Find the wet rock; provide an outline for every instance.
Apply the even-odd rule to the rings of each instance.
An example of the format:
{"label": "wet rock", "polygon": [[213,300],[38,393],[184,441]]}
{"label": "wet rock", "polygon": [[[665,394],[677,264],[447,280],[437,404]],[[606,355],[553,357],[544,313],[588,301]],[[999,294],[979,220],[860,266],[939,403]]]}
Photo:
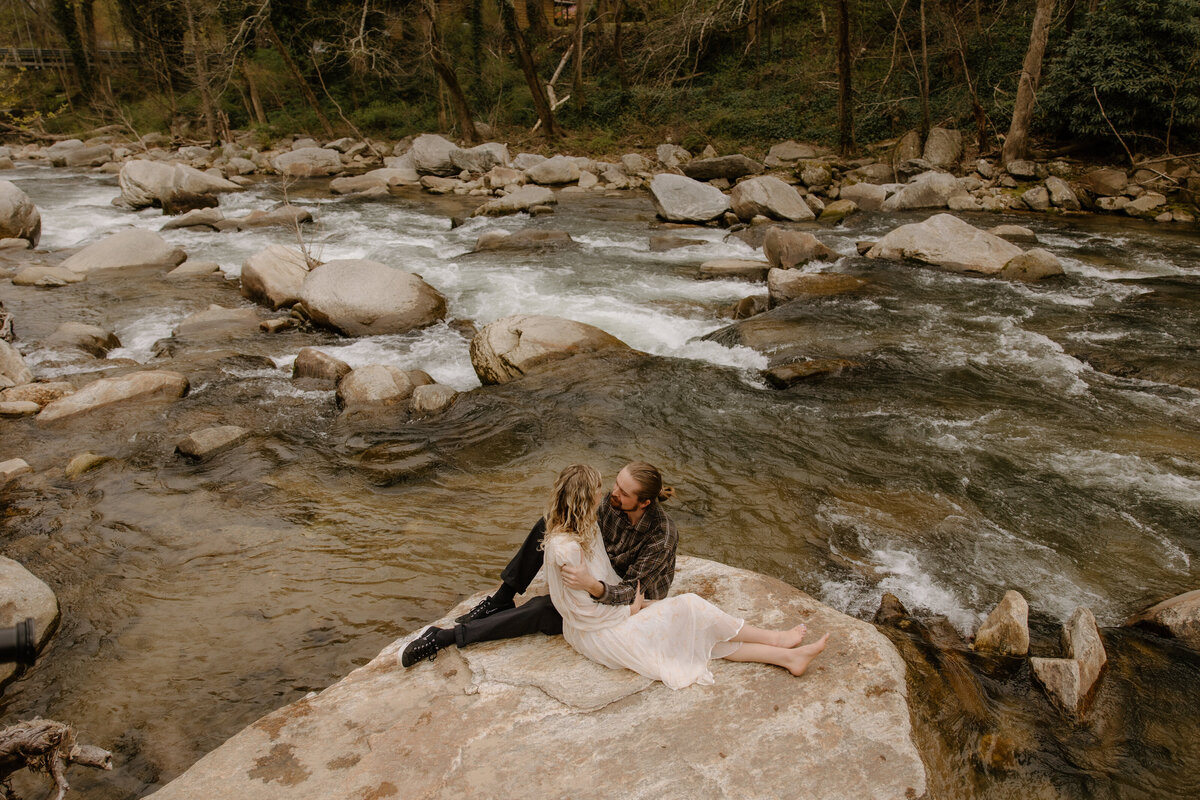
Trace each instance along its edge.
{"label": "wet rock", "polygon": [[104,409],[112,409],[137,403],[152,402],[172,402],[186,395],[189,385],[187,378],[178,372],[160,370],[135,372],[118,377],[100,379],[86,385],[73,394],[53,401],[43,408],[37,419],[40,423],[55,422]]}
{"label": "wet rock", "polygon": [[524,173],[528,181],[541,185],[556,185],[577,182],[580,176],[580,168],[574,161],[564,156],[558,155],[537,164],[525,170]]}
{"label": "wet rock", "polygon": [[41,408],[38,404],[31,401],[16,401],[0,400],[0,418],[14,418],[37,415]]}
{"label": "wet rock", "polygon": [[449,176],[459,173],[461,169],[456,167],[452,159],[452,153],[458,149],[456,145],[442,137],[434,134],[421,134],[415,138],[409,151],[414,167],[419,174],[424,175]]}
{"label": "wet rock", "polygon": [[916,261],[954,272],[973,272],[988,275],[999,273],[1010,260],[1022,253],[1017,246],[976,228],[963,220],[948,214],[937,214],[923,222],[904,225],[888,233],[867,252],[867,258]]}
{"label": "wet rock", "polygon": [[1056,207],[1072,211],[1078,211],[1082,208],[1078,198],[1068,183],[1060,177],[1050,176],[1044,182],[1049,195],[1050,202]]}
{"label": "wet rock", "polygon": [[316,324],[330,328],[348,336],[358,336],[403,333],[430,325],[444,318],[446,311],[446,299],[418,276],[377,262],[363,259],[330,261],[310,271],[301,286],[300,304],[304,313]]}
{"label": "wet rock", "polygon": [[858,210],[858,206],[853,200],[847,199],[838,199],[826,205],[819,217],[819,221],[826,223],[835,224],[840,222],[846,217]]}
{"label": "wet rock", "polygon": [[53,164],[57,166],[63,166],[73,168],[97,167],[111,162],[114,157],[112,145],[102,143],[92,146],[86,146],[74,149],[62,155],[60,164]]}
{"label": "wet rock", "polygon": [[1035,243],[1038,241],[1036,235],[1031,229],[1021,226],[1009,224],[1004,224],[988,229],[988,233],[1014,243]]}
{"label": "wet rock", "polygon": [[718,189],[688,177],[666,173],[655,175],[650,184],[650,190],[658,215],[667,221],[684,222],[706,222],[720,216],[730,209],[729,198]]}
{"label": "wet rock", "polygon": [[1094,616],[1088,608],[1079,606],[1068,620],[1063,630],[1063,642],[1065,654],[1079,662],[1080,690],[1082,694],[1087,694],[1098,678],[1107,660],[1105,651]]}
{"label": "wet rock", "polygon": [[121,169],[118,179],[122,201],[135,209],[150,207],[172,208],[186,211],[192,208],[216,205],[216,195],[223,192],[239,191],[241,187],[225,179],[212,176],[184,164],[166,163],[139,159],[127,162]]}
{"label": "wet rock", "polygon": [[885,200],[882,207],[884,211],[891,212],[927,208],[939,208],[946,207],[951,196],[961,193],[962,190],[954,176],[938,172],[926,172],[919,175],[896,193]]}
{"label": "wet rock", "polygon": [[1028,603],[1019,592],[1010,590],[988,616],[975,634],[974,649],[981,652],[989,652],[1004,655],[1023,656],[1028,653],[1030,640],[1028,624]]}
{"label": "wet rock", "polygon": [[0,239],[24,239],[32,246],[36,246],[40,240],[41,226],[40,212],[23,190],[10,181],[0,180]]}
{"label": "wet rock", "polygon": [[212,275],[221,271],[220,265],[214,262],[194,261],[189,259],[173,270],[167,273],[166,277],[175,280],[193,277]]}
{"label": "wet rock", "polygon": [[257,332],[259,319],[256,311],[252,308],[232,309],[212,303],[206,310],[189,315],[176,326],[173,335],[180,338],[207,339],[232,337]]}
{"label": "wet rock", "polygon": [[762,373],[764,378],[773,386],[778,389],[785,389],[801,381],[813,378],[837,375],[845,370],[861,366],[857,363],[846,359],[802,359],[792,361],[769,368]]}
{"label": "wet rock", "polygon": [[273,309],[294,305],[299,302],[301,287],[310,270],[307,259],[298,249],[281,245],[272,245],[248,258],[243,264],[241,274],[241,292],[242,296]]}
{"label": "wet rock", "polygon": [[226,218],[218,208],[206,208],[193,210],[167,221],[160,229],[162,231],[186,228],[205,228],[214,231],[218,230],[217,224]]}
{"label": "wet rock", "polygon": [[76,272],[83,273],[109,269],[156,267],[175,268],[187,258],[182,249],[167,242],[157,233],[139,228],[132,228],[111,235],[86,247],[62,262],[61,266]]}
{"label": "wet rock", "polygon": [[317,147],[303,147],[276,156],[273,161],[274,169],[282,175],[293,177],[320,177],[336,174],[343,171],[341,156],[336,150]]}
{"label": "wet rock", "polygon": [[[57,599],[52,590],[42,581],[17,562],[9,558],[0,556],[0,628],[10,628],[30,617],[34,619],[35,650],[41,652],[56,627],[59,619],[59,607]],[[0,684],[6,683],[18,670],[14,663],[0,663]],[[3,474],[4,464],[0,464],[0,483],[4,482]]]}
{"label": "wet rock", "polygon": [[245,441],[252,434],[249,430],[232,425],[205,428],[191,433],[176,444],[176,453],[194,460],[202,461],[233,448]]}
{"label": "wet rock", "polygon": [[442,177],[430,175],[426,175],[421,177],[419,182],[422,188],[431,194],[440,195],[456,194],[460,190],[466,191],[464,182],[456,178]]}
{"label": "wet rock", "polygon": [[866,284],[865,280],[853,276],[835,273],[813,273],[795,269],[782,269],[774,268],[769,271],[767,280],[770,308],[800,298],[812,298],[838,295],[857,290]]}
{"label": "wet rock", "polygon": [[472,212],[472,216],[500,216],[523,212],[531,212],[533,208],[557,203],[557,199],[551,189],[540,186],[530,185],[521,187],[515,191],[485,203]]}
{"label": "wet rock", "polygon": [[280,226],[297,232],[302,224],[311,223],[313,219],[312,213],[306,209],[289,205],[284,206],[270,210],[255,210],[242,217],[227,219],[217,225],[219,230],[242,230]]}
{"label": "wet rock", "polygon": [[1011,176],[1019,180],[1032,180],[1037,178],[1038,174],[1038,168],[1035,162],[1028,160],[1015,160],[1008,162],[1005,166],[1006,172]]}
{"label": "wet rock", "polygon": [[[278,711],[243,731],[161,790],[155,800],[207,799],[219,794],[253,800],[279,794],[281,777],[290,800],[394,794],[405,797],[518,797],[529,793],[529,764],[572,764],[571,770],[538,770],[537,795],[549,798],[577,797],[581,784],[604,796],[629,796],[630,775],[653,775],[660,795],[672,797],[786,797],[801,793],[817,798],[866,798],[892,800],[925,796],[926,771],[912,738],[904,664],[893,646],[872,625],[841,614],[777,580],[682,555],[679,560],[674,593],[695,592],[759,625],[780,626],[804,619],[812,632],[831,632],[829,647],[801,679],[773,667],[716,660],[710,663],[717,685],[678,693],[626,670],[611,670],[582,658],[560,637],[531,636],[442,651],[436,661],[403,670],[398,655],[417,632],[389,646],[374,661],[318,695]],[[696,736],[719,720],[738,720],[737,736]],[[474,596],[437,624],[445,624],[480,598]],[[663,753],[687,750],[688,758],[663,758]],[[519,709],[520,725],[513,726],[514,709]],[[746,713],[750,702],[763,713]]]}
{"label": "wet rock", "polygon": [[1158,210],[1167,204],[1165,196],[1156,192],[1147,192],[1141,196],[1127,203],[1122,209],[1126,215],[1147,218],[1158,215]]}
{"label": "wet rock", "polygon": [[1061,263],[1057,256],[1042,248],[1033,248],[1009,260],[998,274],[999,277],[1010,280],[1018,280],[1030,282],[1064,274]]}
{"label": "wet rock", "polygon": [[814,214],[797,190],[775,176],[761,176],[743,181],[732,188],[729,199],[731,208],[741,220],[748,221],[760,215],[773,219],[789,221],[805,221],[814,219]]}
{"label": "wet rock", "polygon": [[791,269],[814,260],[825,261],[834,261],[839,255],[810,233],[773,227],[767,232],[763,242],[763,252],[771,266],[784,269]]}
{"label": "wet rock", "polygon": [[442,413],[451,406],[459,393],[451,387],[441,384],[433,383],[414,387],[410,407],[413,414],[421,416],[430,416]]}
{"label": "wet rock", "polygon": [[831,167],[827,163],[819,161],[802,161],[797,166],[795,170],[797,176],[806,187],[813,190],[819,190],[830,185],[834,179]]}
{"label": "wet rock", "polygon": [[741,154],[734,155],[695,159],[682,166],[684,176],[699,181],[707,181],[717,179],[725,179],[732,182],[747,175],[756,174],[763,172],[763,166],[757,162]]}
{"label": "wet rock", "polygon": [[1103,168],[1090,171],[1082,179],[1083,184],[1099,197],[1116,197],[1122,195],[1129,185],[1128,176],[1124,170],[1112,168]]}
{"label": "wet rock", "polygon": [[768,299],[761,295],[754,295],[742,298],[729,309],[728,315],[735,320],[744,320],[762,313],[768,310]]}
{"label": "wet rock", "polygon": [[380,168],[355,176],[338,177],[330,181],[330,191],[335,194],[354,194],[378,188],[389,189],[395,185],[402,185],[419,181],[415,171],[395,168]]}
{"label": "wet rock", "polygon": [[741,259],[716,259],[700,264],[700,278],[708,279],[741,280],[756,282],[765,281],[770,267],[769,263],[761,261]]}
{"label": "wet rock", "polygon": [[650,252],[665,252],[670,250],[688,247],[705,245],[709,243],[708,240],[688,238],[671,235],[655,235],[650,237],[649,242],[649,248]]}
{"label": "wet rock", "polygon": [[31,266],[20,271],[12,279],[13,285],[47,288],[53,288],[81,282],[85,280],[87,276],[64,267]]}
{"label": "wet rock", "polygon": [[556,249],[577,244],[566,231],[537,228],[535,229],[524,229],[511,233],[499,230],[486,231],[478,238],[473,252],[498,251],[535,252]]}
{"label": "wet rock", "polygon": [[28,384],[33,381],[33,374],[26,364],[19,351],[7,341],[0,339],[0,389]]}
{"label": "wet rock", "polygon": [[1041,212],[1047,211],[1050,206],[1050,198],[1049,193],[1045,186],[1036,186],[1027,190],[1021,194],[1021,198],[1025,205],[1031,210]]}
{"label": "wet rock", "polygon": [[57,349],[72,348],[84,351],[97,358],[104,358],[110,350],[120,347],[121,343],[114,333],[97,326],[74,322],[61,323],[45,341],[46,345]]}
{"label": "wet rock", "polygon": [[956,166],[962,158],[963,148],[963,139],[961,131],[937,127],[930,129],[924,145],[922,157],[934,167],[946,168]]}
{"label": "wet rock", "polygon": [[349,364],[335,357],[314,348],[301,348],[297,355],[293,365],[292,379],[296,380],[303,379],[311,379],[326,382],[332,387],[352,370]]}
{"label": "wet rock", "polygon": [[0,399],[9,402],[32,402],[41,407],[55,400],[73,393],[75,389],[73,385],[67,382],[57,381],[53,382],[44,382],[30,383],[5,389],[0,394]]}
{"label": "wet rock", "polygon": [[[0,486],[1,486],[19,477],[33,472],[32,467],[22,459],[18,458],[14,458],[0,462]],[[4,561],[8,560],[0,557]]]}
{"label": "wet rock", "polygon": [[89,452],[86,452],[72,457],[68,463],[64,471],[65,476],[69,479],[75,479],[107,462],[112,460],[108,457]]}
{"label": "wet rock", "polygon": [[855,184],[842,185],[838,199],[853,202],[861,209],[865,211],[878,211],[882,209],[887,196],[887,191],[883,186],[864,182]]}
{"label": "wet rock", "polygon": [[1125,624],[1147,628],[1160,635],[1175,639],[1195,650],[1200,650],[1200,590],[1194,590],[1163,601],[1130,618]]}
{"label": "wet rock", "polygon": [[505,383],[558,361],[579,354],[611,349],[629,349],[625,343],[598,328],[582,323],[550,316],[518,315],[501,319],[486,326],[470,342],[470,357],[477,376],[484,385]]}
{"label": "wet rock", "polygon": [[338,407],[347,411],[355,411],[393,406],[403,403],[413,395],[414,385],[405,371],[389,365],[366,365],[352,370],[338,382],[336,395]]}

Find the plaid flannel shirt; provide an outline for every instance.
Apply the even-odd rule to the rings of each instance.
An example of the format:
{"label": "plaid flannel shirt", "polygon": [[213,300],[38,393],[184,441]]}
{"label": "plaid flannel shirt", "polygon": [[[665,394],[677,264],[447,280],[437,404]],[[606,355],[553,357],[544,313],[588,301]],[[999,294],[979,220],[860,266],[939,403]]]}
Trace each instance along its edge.
{"label": "plaid flannel shirt", "polygon": [[604,584],[604,591],[597,602],[613,605],[627,605],[633,603],[638,582],[646,599],[657,600],[667,597],[675,572],[678,535],[676,526],[656,500],[647,507],[637,525],[631,525],[625,514],[605,502],[597,509],[597,520],[606,549],[615,571],[624,578],[622,582],[612,586]]}

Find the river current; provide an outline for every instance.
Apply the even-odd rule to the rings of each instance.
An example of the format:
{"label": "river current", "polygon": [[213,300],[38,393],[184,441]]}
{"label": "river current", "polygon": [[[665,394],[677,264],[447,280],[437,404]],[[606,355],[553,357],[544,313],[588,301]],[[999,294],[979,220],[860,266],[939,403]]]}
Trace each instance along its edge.
{"label": "river current", "polygon": [[[967,215],[980,228],[1007,222],[1028,226],[1065,265],[1065,277],[1033,285],[982,279],[861,258],[854,245],[925,215],[858,214],[837,228],[809,226],[841,258],[821,268],[866,278],[864,290],[773,311],[787,331],[789,352],[854,361],[854,368],[777,391],[760,377],[772,354],[700,338],[729,325],[728,307],[763,286],[697,279],[699,264],[713,258],[761,258],[761,251],[717,228],[660,229],[646,194],[562,194],[554,215],[450,223],[479,199],[433,199],[416,192],[371,202],[331,196],[316,182],[286,188],[290,201],[315,213],[303,243],[320,260],[367,257],[420,275],[448,298],[449,321],[417,333],[350,340],[317,331],[292,331],[175,350],[193,384],[189,396],[165,410],[116,415],[51,430],[29,419],[0,422],[0,458],[24,457],[36,472],[2,491],[2,550],[51,585],[62,604],[62,625],[38,663],[0,699],[6,720],[38,714],[75,724],[81,739],[114,750],[117,769],[108,775],[72,770],[73,797],[124,798],[147,794],[260,715],[326,686],[469,594],[488,588],[537,515],[556,471],[569,461],[588,461],[610,478],[623,463],[638,457],[658,464],[678,494],[669,507],[681,530],[681,551],[776,576],[846,613],[869,619],[889,591],[911,611],[969,634],[1009,588],[1023,592],[1039,629],[1050,631],[1083,604],[1108,628],[1153,602],[1200,586],[1200,235],[1186,230],[1110,218]],[[123,344],[108,357],[164,365],[158,346],[186,316],[214,304],[245,308],[236,279],[245,258],[271,244],[297,244],[294,233],[276,228],[230,233],[167,231],[193,260],[218,262],[224,275],[179,283],[154,275],[92,275],[86,283],[49,290],[6,286],[0,298],[14,317],[18,346],[39,379],[70,378],[98,368],[40,344],[61,322],[76,320],[113,329]],[[553,314],[599,326],[643,353],[563,366],[501,387],[480,387],[468,357],[468,330],[514,313]],[[357,366],[376,363],[421,370],[463,392],[448,413],[432,419],[352,422],[339,418],[332,392],[298,388],[290,380],[292,360],[311,345]],[[4,174],[34,199],[43,217],[41,249],[58,254],[130,225],[158,230],[161,213],[120,211],[114,177],[25,165]],[[1184,784],[1200,775],[1200,754],[1176,746],[1165,756],[1129,746],[1116,764],[1037,749],[1027,762],[1057,797],[1177,796],[1170,781],[1156,794],[1140,794],[1145,777],[1167,770]],[[567,230],[579,246],[534,254],[468,254],[480,232],[531,226]],[[251,442],[201,465],[174,456],[174,443],[196,428],[233,423],[253,430]],[[286,190],[266,181],[221,201],[227,217],[269,206]],[[62,477],[67,459],[88,449],[114,459],[75,482]],[[1195,701],[1195,659],[1162,704]],[[666,232],[703,243],[652,253],[649,236]],[[1176,713],[1164,723],[1175,745],[1196,733]]]}

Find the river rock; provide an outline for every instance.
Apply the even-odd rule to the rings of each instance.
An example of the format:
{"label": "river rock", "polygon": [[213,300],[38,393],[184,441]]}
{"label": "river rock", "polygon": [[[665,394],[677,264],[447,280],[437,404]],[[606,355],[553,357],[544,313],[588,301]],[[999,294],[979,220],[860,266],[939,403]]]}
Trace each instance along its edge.
{"label": "river rock", "polygon": [[343,168],[340,153],[336,150],[318,147],[303,147],[276,156],[273,161],[274,169],[282,175],[301,178],[327,176],[341,172]]}
{"label": "river rock", "polygon": [[1147,218],[1156,216],[1159,209],[1166,205],[1166,197],[1158,192],[1147,192],[1123,206],[1124,214],[1137,217]]}
{"label": "river rock", "polygon": [[746,180],[733,187],[729,197],[731,207],[741,220],[748,221],[759,215],[779,220],[794,221],[805,221],[814,219],[814,214],[797,190],[775,176],[761,176]]}
{"label": "river rock", "polygon": [[459,173],[461,169],[456,167],[452,159],[452,153],[458,149],[456,145],[442,137],[435,134],[421,134],[414,139],[408,154],[412,157],[414,167],[419,174],[426,175],[448,176]]}
{"label": "river rock", "polygon": [[63,261],[61,266],[76,272],[83,273],[109,269],[152,267],[175,268],[187,258],[182,249],[167,242],[157,233],[139,228],[132,228],[111,235],[86,247]]}
{"label": "river rock", "polygon": [[660,173],[653,178],[649,187],[658,215],[667,221],[684,222],[706,222],[720,216],[730,209],[730,199],[717,188],[700,182],[689,177],[667,173]]}
{"label": "river rock", "polygon": [[1016,245],[985,232],[950,214],[937,214],[922,222],[904,225],[888,233],[867,252],[868,259],[913,260],[954,272],[969,272],[993,275],[1000,272],[1010,260],[1022,253]]}
{"label": "river rock", "polygon": [[665,143],[659,145],[656,149],[656,157],[659,163],[667,169],[677,169],[691,160],[691,154],[684,148],[674,144]]}
{"label": "river rock", "polygon": [[[900,800],[925,796],[925,770],[912,737],[904,663],[892,644],[870,624],[842,615],[776,579],[681,555],[673,593],[693,591],[757,625],[781,627],[803,619],[813,632],[831,632],[830,645],[801,679],[766,665],[711,661],[715,685],[674,691],[626,670],[611,670],[580,657],[561,637],[529,636],[441,651],[436,661],[405,670],[399,665],[400,653],[417,632],[387,647],[376,659],[320,694],[303,699],[251,725],[155,794],[154,800],[206,800],[218,794],[252,800],[278,798],[283,785],[290,800],[337,797],[508,798],[530,793],[530,764],[571,764],[571,769],[536,769],[537,795],[547,798],[579,797],[581,785],[602,796],[715,797]],[[697,736],[697,731],[711,730],[715,720],[737,720],[737,736]],[[462,603],[439,624],[446,624],[479,597]]]}
{"label": "river rock", "polygon": [[1025,205],[1031,210],[1041,212],[1047,211],[1050,206],[1050,196],[1048,191],[1045,186],[1039,186],[1030,188],[1021,194],[1021,198]]}
{"label": "river rock", "polygon": [[258,331],[259,319],[256,311],[251,308],[232,309],[215,304],[211,304],[206,310],[191,314],[179,323],[174,330],[173,335],[182,338],[205,339],[230,337],[249,334]]}
{"label": "river rock", "polygon": [[1050,176],[1044,181],[1051,203],[1057,207],[1072,211],[1077,211],[1081,209],[1081,205],[1075,193],[1068,183],[1060,177]]}
{"label": "river rock", "polygon": [[305,313],[314,323],[328,327],[350,336],[397,334],[430,325],[444,318],[446,311],[446,299],[418,276],[374,261],[364,259],[333,260],[310,271],[303,281],[300,292],[300,303]]}
{"label": "river rock", "polygon": [[411,399],[410,408],[413,414],[421,416],[430,416],[442,413],[451,406],[459,393],[451,387],[441,384],[432,383],[424,385],[419,385],[414,388]]}
{"label": "river rock", "polygon": [[526,183],[525,172],[509,167],[496,166],[485,175],[485,185],[493,190],[511,187],[518,187]]}
{"label": "river rock", "polygon": [[826,223],[835,224],[840,222],[848,216],[858,210],[857,204],[852,200],[843,198],[834,201],[826,205],[819,217],[819,221]]}
{"label": "river rock", "polygon": [[1037,281],[1045,278],[1065,274],[1059,258],[1043,248],[1033,248],[1010,259],[998,274],[1002,278],[1012,280]]}
{"label": "river rock", "polygon": [[311,379],[326,382],[331,385],[336,385],[343,377],[351,372],[351,368],[349,364],[333,356],[313,348],[301,348],[293,364],[292,380],[305,379]]}
{"label": "river rock", "polygon": [[740,280],[758,282],[765,281],[771,264],[762,261],[742,259],[715,259],[701,264],[699,270],[700,278],[707,279]]}
{"label": "river rock", "polygon": [[27,240],[31,246],[36,246],[40,240],[41,220],[39,211],[24,191],[10,181],[0,180],[0,239],[14,238]]}
{"label": "river rock", "polygon": [[18,350],[8,342],[0,338],[0,390],[33,382],[33,373],[27,366]]}
{"label": "river rock", "polygon": [[187,378],[180,373],[166,370],[134,372],[117,377],[100,379],[86,385],[73,394],[54,401],[45,406],[38,416],[38,422],[54,422],[102,409],[108,410],[137,403],[152,402],[172,402],[186,395],[189,385]]}
{"label": "river rock", "polygon": [[1063,630],[1063,645],[1066,655],[1074,659],[1079,663],[1080,693],[1086,696],[1098,678],[1107,660],[1102,640],[1093,614],[1087,607],[1078,607],[1068,620]]}
{"label": "river rock", "polygon": [[818,157],[816,149],[809,145],[795,142],[794,140],[788,140],[771,146],[764,162],[765,166],[772,168],[790,165],[798,161],[808,159],[814,159]]}
{"label": "river rock", "polygon": [[996,653],[1003,655],[1024,656],[1029,652],[1030,638],[1028,624],[1028,603],[1019,592],[1010,590],[988,616],[975,634],[974,649],[978,651]]}
{"label": "river rock", "polygon": [[191,433],[176,444],[176,452],[188,458],[200,461],[205,460],[235,447],[249,438],[251,434],[249,430],[233,425],[226,425],[206,428]]}
{"label": "river rock", "polygon": [[1032,180],[1037,178],[1038,174],[1038,165],[1032,161],[1023,159],[1019,159],[1005,163],[1005,169],[1008,174],[1014,178],[1021,180]]}
{"label": "river rock", "polygon": [[802,231],[786,230],[773,226],[766,234],[763,243],[763,253],[772,267],[790,269],[814,260],[827,261],[837,260],[838,254],[825,245],[811,233]]}
{"label": "river rock", "polygon": [[[59,605],[52,589],[17,562],[0,555],[0,628],[10,628],[30,617],[34,619],[34,637],[36,650],[40,652],[52,634],[59,620]],[[6,683],[18,669],[14,663],[0,663],[0,684]]]}
{"label": "river rock", "polygon": [[936,127],[930,129],[924,145],[922,158],[935,167],[946,168],[956,166],[962,158],[963,150],[963,139],[961,131]]}
{"label": "river rock", "polygon": [[242,188],[231,181],[211,175],[184,164],[165,163],[141,159],[136,159],[125,163],[119,174],[118,181],[121,191],[121,200],[134,209],[152,207],[183,211],[193,208],[217,205],[215,195],[225,192],[238,191]]}
{"label": "river rock", "polygon": [[90,452],[85,452],[72,457],[64,470],[64,475],[69,479],[75,479],[112,459],[108,457]]}
{"label": "river rock", "polygon": [[1082,183],[1098,197],[1116,197],[1122,195],[1128,187],[1129,181],[1127,174],[1124,170],[1112,168],[1101,168],[1089,172],[1082,178]]}
{"label": "river rock", "polygon": [[217,208],[205,208],[190,211],[167,221],[160,229],[161,231],[190,228],[206,228],[214,231],[218,230],[218,223],[225,219],[224,214]]}
{"label": "river rock", "polygon": [[839,295],[859,289],[867,283],[864,279],[848,275],[833,273],[811,273],[796,269],[784,269],[774,268],[769,271],[767,278],[769,306],[773,307],[800,298],[808,298]]}
{"label": "river rock", "polygon": [[471,173],[485,173],[496,167],[507,167],[511,162],[511,157],[507,145],[502,143],[488,142],[468,149],[456,148],[450,152],[450,162],[460,171],[467,171]]}
{"label": "river rock", "polygon": [[526,169],[524,173],[528,181],[541,185],[555,185],[576,182],[580,176],[580,169],[574,161],[562,155],[557,155]]}
{"label": "river rock", "polygon": [[76,322],[64,322],[44,341],[47,346],[60,349],[64,347],[78,349],[88,353],[97,358],[104,358],[110,350],[120,347],[121,343],[114,333],[97,326]]}
{"label": "river rock", "polygon": [[254,210],[242,217],[228,218],[217,225],[218,229],[223,231],[234,230],[243,230],[279,226],[289,228],[294,232],[298,231],[302,224],[311,223],[313,219],[312,213],[307,209],[285,204],[279,207],[269,210]]}
{"label": "river rock", "polygon": [[1053,702],[1062,709],[1071,713],[1078,713],[1084,700],[1080,687],[1079,662],[1071,658],[1048,658],[1032,657],[1030,663],[1034,677],[1042,686]]}
{"label": "river rock", "polygon": [[[32,474],[33,470],[31,466],[21,458],[15,458],[0,462],[0,487],[19,477],[28,474]],[[0,591],[2,591],[2,585],[0,585]]]}
{"label": "river rock", "polygon": [[202,261],[189,259],[179,266],[167,273],[166,278],[174,280],[183,279],[201,276],[208,276],[220,272],[221,268],[219,264],[215,262]]}
{"label": "river rock", "polygon": [[404,370],[388,365],[368,365],[351,370],[338,382],[336,395],[338,407],[348,411],[352,411],[397,405],[409,399],[414,392],[414,385]]}
{"label": "river rock", "polygon": [[694,180],[703,181],[718,179],[724,179],[732,182],[747,175],[756,174],[763,172],[763,165],[741,154],[695,159],[682,166],[683,174]]}
{"label": "river rock", "polygon": [[682,237],[668,234],[661,234],[657,235],[652,235],[649,240],[649,252],[664,252],[675,249],[694,246],[700,246],[709,244],[708,240]]}
{"label": "river rock", "polygon": [[1194,650],[1200,650],[1200,590],[1194,590],[1163,601],[1130,618],[1125,624],[1148,628],[1158,634],[1176,639]]}
{"label": "river rock", "polygon": [[1031,229],[1021,226],[1010,224],[1004,224],[988,229],[988,233],[1014,243],[1018,242],[1023,243],[1035,243],[1038,241],[1036,235]]}
{"label": "river rock", "polygon": [[7,402],[32,402],[41,407],[53,401],[74,393],[75,389],[72,384],[62,381],[55,381],[51,382],[44,382],[30,383],[5,389],[0,394],[0,398]]}
{"label": "river rock", "polygon": [[845,370],[861,366],[859,363],[844,359],[812,359],[804,358],[781,363],[763,371],[762,375],[774,388],[785,389],[802,381],[814,378],[838,375]]}
{"label": "river rock", "polygon": [[308,260],[299,249],[280,245],[272,245],[248,258],[243,264],[241,274],[241,293],[244,297],[273,309],[293,305],[300,300],[300,291],[305,278],[309,272]]}
{"label": "river rock", "polygon": [[551,316],[517,315],[498,320],[486,326],[477,333],[470,343],[470,357],[477,376],[484,385],[506,383],[554,362],[582,353],[591,353],[612,348],[629,349],[625,343],[598,328],[583,323]]}
{"label": "river rock", "polygon": [[473,212],[471,216],[500,216],[523,212],[530,212],[533,208],[557,203],[557,199],[551,189],[541,186],[530,185],[524,186],[504,196],[496,198],[480,206]]}
{"label": "river rock", "polygon": [[821,161],[802,161],[797,164],[795,171],[796,175],[804,185],[810,189],[819,190],[830,185],[833,181],[833,172],[829,164]]}
{"label": "river rock", "polygon": [[891,154],[891,163],[896,164],[901,164],[921,157],[923,152],[922,140],[919,131],[909,130],[899,138]]}
{"label": "river rock", "polygon": [[419,181],[419,177],[411,170],[388,168],[380,168],[355,176],[337,177],[330,181],[330,191],[335,194],[353,194],[377,188],[389,189],[392,185],[401,185]]}
{"label": "river rock", "polygon": [[955,177],[946,173],[936,172],[926,172],[919,175],[893,195],[885,200],[882,207],[884,211],[890,212],[926,208],[939,208],[947,206],[950,197],[963,191]]}
{"label": "river rock", "polygon": [[[874,163],[865,165],[851,171],[846,175],[849,179],[862,184],[877,185],[888,185],[893,184],[898,180],[896,170],[891,164],[881,163]],[[851,184],[842,185],[842,190]]]}
{"label": "river rock", "polygon": [[839,199],[852,201],[863,211],[877,211],[882,210],[884,202],[887,197],[887,191],[883,186],[872,183],[862,182],[854,184],[846,184],[841,187],[839,194]]}
{"label": "river rock", "polygon": [[537,252],[574,245],[574,241],[567,232],[558,230],[536,228],[520,230],[512,233],[500,230],[487,231],[480,235],[472,252],[498,251]]}
{"label": "river rock", "polygon": [[0,418],[14,418],[37,415],[41,408],[38,404],[31,401],[10,401],[0,399]]}
{"label": "river rock", "polygon": [[85,281],[86,276],[63,267],[32,266],[24,269],[12,277],[13,285],[51,288]]}
{"label": "river rock", "polygon": [[65,153],[59,158],[51,161],[56,166],[63,166],[73,168],[98,167],[111,162],[115,156],[112,146],[105,143],[95,145],[76,148]]}

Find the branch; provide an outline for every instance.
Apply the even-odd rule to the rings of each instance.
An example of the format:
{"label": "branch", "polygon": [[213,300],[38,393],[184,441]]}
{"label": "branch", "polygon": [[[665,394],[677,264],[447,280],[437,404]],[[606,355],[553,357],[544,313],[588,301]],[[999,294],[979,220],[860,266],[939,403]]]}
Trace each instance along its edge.
{"label": "branch", "polygon": [[112,770],[111,753],[98,747],[76,744],[74,730],[69,726],[54,720],[35,719],[19,722],[0,731],[0,782],[5,781],[13,773],[23,768],[50,776],[58,790],[55,800],[62,800],[69,788],[64,772],[67,764],[74,763],[106,770]]}
{"label": "branch", "polygon": [[1098,94],[1097,87],[1093,84],[1093,93],[1102,115],[1105,121],[1109,126],[1127,154],[1130,162],[1131,166],[1136,166],[1134,156],[1113,124],[1106,113]]}

